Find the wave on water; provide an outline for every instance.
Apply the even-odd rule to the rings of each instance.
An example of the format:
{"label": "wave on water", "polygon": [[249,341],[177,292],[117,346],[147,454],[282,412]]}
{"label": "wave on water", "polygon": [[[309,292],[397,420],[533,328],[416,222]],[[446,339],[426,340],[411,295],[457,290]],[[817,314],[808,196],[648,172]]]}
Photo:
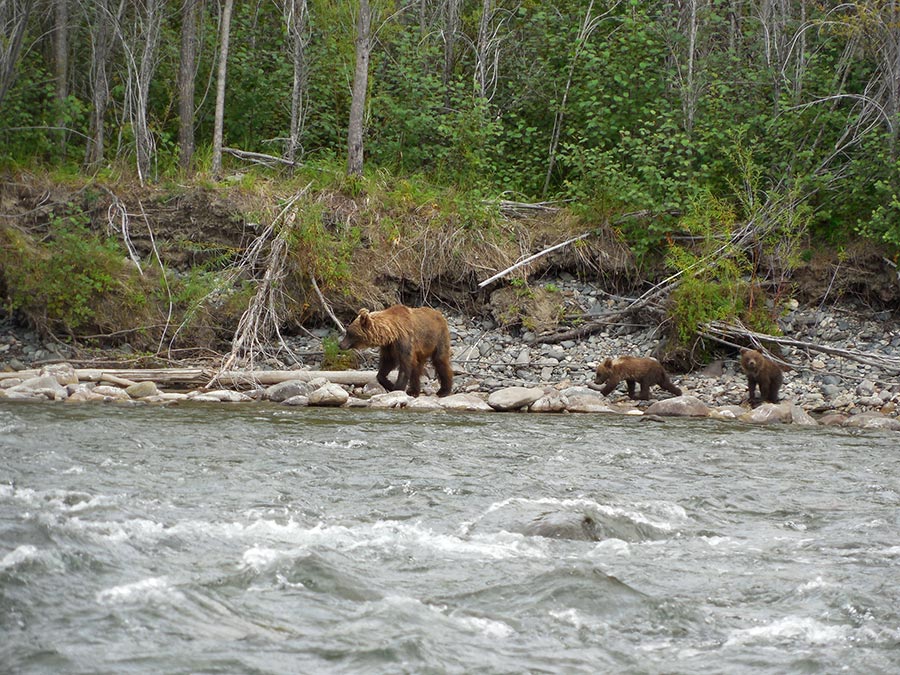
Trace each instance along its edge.
{"label": "wave on water", "polygon": [[845,625],[837,625],[823,622],[807,617],[788,616],[764,625],[733,630],[724,642],[726,647],[738,645],[781,645],[799,642],[809,644],[832,644],[836,642],[846,642],[850,637],[850,627]]}
{"label": "wave on water", "polygon": [[99,604],[110,605],[134,604],[138,605],[149,604],[182,604],[186,598],[166,577],[152,577],[135,582],[100,590],[96,595],[96,600]]}
{"label": "wave on water", "polygon": [[692,523],[685,510],[676,504],[669,502],[637,503],[625,505],[605,504],[589,499],[526,498],[513,497],[493,504],[475,519],[460,526],[460,533],[465,536],[477,531],[500,530],[547,538],[595,541],[614,539],[630,542],[666,539]]}

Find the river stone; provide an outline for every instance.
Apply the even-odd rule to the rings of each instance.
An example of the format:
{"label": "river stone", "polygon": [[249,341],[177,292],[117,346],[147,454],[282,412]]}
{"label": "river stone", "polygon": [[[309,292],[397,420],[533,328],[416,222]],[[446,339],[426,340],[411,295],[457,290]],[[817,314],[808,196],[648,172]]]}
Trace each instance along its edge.
{"label": "river stone", "polygon": [[650,405],[646,412],[648,414],[668,416],[705,417],[709,416],[709,408],[701,401],[697,397],[690,395],[683,395],[656,401]]}
{"label": "river stone", "polygon": [[803,426],[818,426],[818,422],[813,418],[800,406],[792,402],[790,405],[791,420],[792,424]]}
{"label": "river stone", "polygon": [[411,397],[405,406],[405,408],[410,410],[431,411],[443,411],[439,398],[435,396],[421,396],[416,398]]}
{"label": "river stone", "polygon": [[475,394],[467,393],[455,394],[439,399],[440,405],[443,409],[457,411],[486,412],[493,411],[493,408],[485,402],[482,398]]}
{"label": "river stone", "polygon": [[206,396],[210,396],[221,402],[246,402],[252,400],[250,396],[241,392],[230,390],[220,389],[222,390],[214,390],[206,393]]}
{"label": "river stone", "polygon": [[395,390],[390,392],[375,394],[369,398],[369,407],[379,409],[403,408],[414,398],[404,391]]}
{"label": "river stone", "polygon": [[307,396],[311,390],[309,383],[301,380],[288,380],[272,385],[264,390],[264,398],[274,402],[283,402],[292,397],[297,396]]}
{"label": "river stone", "polygon": [[596,393],[576,393],[572,395],[566,395],[568,402],[566,410],[575,413],[612,413],[614,411],[607,403],[605,398]]}
{"label": "river stone", "polygon": [[306,395],[296,395],[288,398],[281,402],[284,405],[299,407],[305,407],[309,405],[309,397]]}
{"label": "river stone", "polygon": [[0,380],[0,389],[8,389],[21,384],[24,380],[21,378],[16,377],[13,377]]}
{"label": "river stone", "polygon": [[710,417],[721,420],[736,420],[747,411],[739,405],[726,405],[724,406],[720,406],[710,409]]}
{"label": "river stone", "polygon": [[825,426],[843,426],[849,418],[847,414],[833,412],[822,416],[819,420],[819,424]]}
{"label": "river stone", "polygon": [[900,430],[900,420],[882,415],[881,413],[872,411],[873,412],[866,412],[851,416],[843,426],[863,429],[880,429],[896,431]]}
{"label": "river stone", "polygon": [[782,424],[791,422],[791,412],[789,403],[782,403],[778,404],[768,403],[764,403],[744,414],[738,418],[742,421],[754,424]]}
{"label": "river stone", "polygon": [[58,382],[55,376],[51,375],[43,375],[24,380],[21,384],[7,390],[7,393],[13,393],[36,397],[43,397],[52,400],[65,400],[68,396],[68,390]]}
{"label": "river stone", "polygon": [[529,410],[533,412],[562,412],[566,410],[568,405],[568,399],[558,391],[552,390],[530,405]]}
{"label": "river stone", "polygon": [[49,364],[42,367],[39,373],[42,376],[49,375],[55,377],[58,383],[63,386],[71,384],[76,384],[78,380],[74,367],[68,363],[58,363],[54,364]]}
{"label": "river stone", "polygon": [[513,386],[498,390],[492,393],[488,398],[487,402],[490,407],[499,411],[511,411],[520,409],[533,403],[543,396],[543,392],[540,388],[530,387]]}
{"label": "river stone", "polygon": [[145,381],[133,384],[125,388],[125,392],[133,399],[138,399],[157,395],[160,393],[155,383],[151,381]]}
{"label": "river stone", "polygon": [[119,387],[108,385],[99,385],[94,387],[93,392],[104,397],[104,400],[126,400],[131,398],[128,395],[125,390]]}
{"label": "river stone", "polygon": [[340,406],[347,402],[349,398],[349,393],[338,384],[328,382],[309,394],[309,404],[312,406]]}

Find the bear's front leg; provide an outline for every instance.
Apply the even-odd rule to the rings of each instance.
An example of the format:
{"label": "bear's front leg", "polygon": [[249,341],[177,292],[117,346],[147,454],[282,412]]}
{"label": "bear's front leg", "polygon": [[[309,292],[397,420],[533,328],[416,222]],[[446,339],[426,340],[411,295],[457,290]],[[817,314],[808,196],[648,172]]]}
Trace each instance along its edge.
{"label": "bear's front leg", "polygon": [[606,396],[613,392],[618,385],[620,380],[615,378],[611,378],[601,390],[601,393]]}
{"label": "bear's front leg", "polygon": [[400,344],[396,346],[396,356],[398,372],[397,380],[393,389],[399,391],[405,391],[409,385],[412,366],[412,356],[410,347],[408,345]]}
{"label": "bear's front leg", "polygon": [[755,397],[757,383],[756,379],[748,376],[749,401],[752,408],[757,402],[756,395]]}
{"label": "bear's front leg", "polygon": [[388,375],[397,365],[397,360],[391,348],[387,347],[381,349],[379,366],[376,378],[379,384],[388,392],[395,389],[394,384],[389,380]]}

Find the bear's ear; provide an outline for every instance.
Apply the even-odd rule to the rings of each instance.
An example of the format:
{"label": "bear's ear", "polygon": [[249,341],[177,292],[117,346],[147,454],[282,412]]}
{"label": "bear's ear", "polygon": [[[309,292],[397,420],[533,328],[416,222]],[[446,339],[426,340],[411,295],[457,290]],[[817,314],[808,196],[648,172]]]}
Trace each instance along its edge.
{"label": "bear's ear", "polygon": [[612,367],[613,362],[611,357],[607,357],[602,364],[606,367]]}
{"label": "bear's ear", "polygon": [[366,308],[361,308],[358,313],[358,318],[360,322],[361,326],[365,327],[369,321],[369,312]]}

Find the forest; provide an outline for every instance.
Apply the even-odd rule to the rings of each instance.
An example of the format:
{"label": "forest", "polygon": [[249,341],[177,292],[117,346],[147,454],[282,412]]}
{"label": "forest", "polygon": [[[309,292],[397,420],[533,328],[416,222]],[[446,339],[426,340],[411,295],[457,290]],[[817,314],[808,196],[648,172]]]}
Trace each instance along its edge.
{"label": "forest", "polygon": [[[767,258],[783,271],[798,263],[812,243],[839,247],[859,237],[874,243],[890,262],[900,248],[900,1],[876,0],[837,3],[808,0],[682,0],[654,2],[571,0],[5,0],[0,5],[0,169],[10,176],[22,171],[139,183],[220,185],[227,172],[261,167],[278,177],[317,176],[336,173],[361,180],[414,181],[463,194],[471,203],[553,204],[566,208],[584,223],[607,223],[638,257],[660,251],[671,269],[697,269],[698,259],[717,261],[706,281],[746,276],[746,259],[733,270],[722,266],[738,257]],[[340,184],[353,197],[360,183]],[[7,296],[15,284],[7,272]]]}

